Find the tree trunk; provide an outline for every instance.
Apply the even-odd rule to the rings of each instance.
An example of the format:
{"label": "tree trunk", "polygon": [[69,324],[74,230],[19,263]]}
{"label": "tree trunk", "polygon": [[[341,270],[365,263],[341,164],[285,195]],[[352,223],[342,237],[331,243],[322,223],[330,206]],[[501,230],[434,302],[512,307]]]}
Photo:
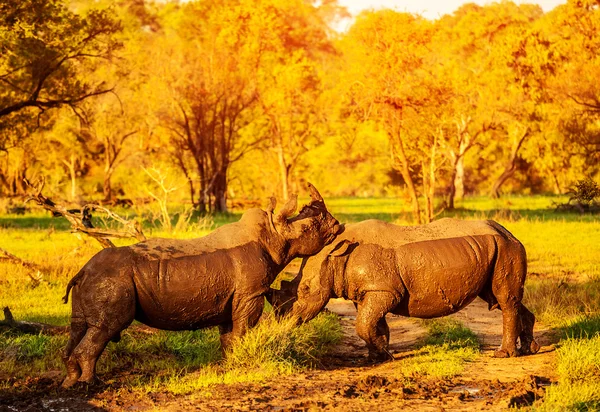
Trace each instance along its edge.
{"label": "tree trunk", "polygon": [[76,197],[76,178],[75,163],[76,159],[74,154],[71,154],[70,159],[70,161],[63,160],[63,162],[67,168],[68,169],[71,182],[71,190],[70,199],[71,201],[75,201]]}
{"label": "tree trunk", "polygon": [[69,171],[71,180],[71,201],[75,201],[77,195],[76,191],[77,187],[76,179],[75,162],[75,156],[71,154],[71,159],[69,167]]}
{"label": "tree trunk", "polygon": [[457,173],[456,163],[454,162],[453,161],[454,165],[449,183],[448,191],[447,204],[447,208],[452,211],[455,207],[454,202],[456,195],[456,183],[458,172]]}
{"label": "tree trunk", "polygon": [[194,160],[196,164],[196,169],[198,173],[199,180],[198,195],[198,203],[197,208],[199,213],[204,214],[208,212],[208,208],[210,204],[210,200],[207,192],[207,187],[206,176],[203,163],[200,154],[194,152]]}
{"label": "tree trunk", "polygon": [[514,175],[514,173],[516,170],[516,157],[514,164],[507,166],[503,172],[494,183],[490,192],[490,196],[495,199],[498,199],[500,196],[500,189],[503,184]]}
{"label": "tree trunk", "polygon": [[104,199],[107,203],[108,202],[112,201],[113,195],[111,181],[111,177],[112,173],[105,173],[103,185],[103,191]]}
{"label": "tree trunk", "polygon": [[456,166],[456,174],[454,182],[455,192],[455,198],[461,200],[464,198],[465,192],[464,177],[465,173],[464,168],[464,157],[461,156]]}
{"label": "tree trunk", "polygon": [[452,148],[450,151],[450,158],[452,165],[452,171],[448,189],[447,208],[452,211],[455,207],[455,199],[462,199],[464,196],[464,155],[469,148],[469,142],[465,143],[461,142],[458,154]]}
{"label": "tree trunk", "polygon": [[112,201],[113,195],[111,181],[112,175],[114,172],[113,166],[115,162],[116,158],[111,158],[110,154],[110,149],[109,144],[105,143],[106,150],[105,159],[104,178],[103,185],[103,189],[104,201],[108,202]]}
{"label": "tree trunk", "polygon": [[290,193],[289,186],[290,165],[287,164],[283,148],[279,145],[277,149],[277,153],[282,190],[282,194],[284,201],[288,201]]}
{"label": "tree trunk", "polygon": [[429,169],[428,171],[424,160],[422,163],[423,187],[423,192],[426,199],[426,223],[431,223],[434,218],[434,207],[435,185],[435,161],[437,140],[434,134],[433,146],[432,144],[429,161]]}
{"label": "tree trunk", "polygon": [[395,154],[395,163],[397,163],[396,168],[401,174],[407,186],[411,200],[413,215],[418,225],[422,223],[420,207],[417,193],[415,185],[411,175],[407,157],[404,148],[400,135],[394,145],[392,144]]}
{"label": "tree trunk", "polygon": [[562,191],[558,177],[554,171],[550,169],[549,168],[549,173],[552,179],[553,185],[553,191],[555,195],[561,195],[562,193]]}
{"label": "tree trunk", "polygon": [[422,182],[423,186],[423,195],[425,198],[426,204],[425,223],[431,223],[432,219],[431,212],[432,208],[430,195],[429,179],[426,166],[424,160],[421,163],[422,174],[423,178]]}
{"label": "tree trunk", "polygon": [[227,204],[227,183],[226,172],[220,171],[217,175],[213,184],[212,192],[213,196],[213,204],[212,211],[219,213],[228,213]]}
{"label": "tree trunk", "polygon": [[511,150],[511,154],[508,162],[503,172],[494,183],[490,191],[490,196],[495,199],[500,198],[500,189],[503,184],[513,176],[517,168],[518,153],[522,145],[526,138],[530,133],[529,127],[525,127],[525,130],[517,137],[516,135],[513,141],[513,146]]}

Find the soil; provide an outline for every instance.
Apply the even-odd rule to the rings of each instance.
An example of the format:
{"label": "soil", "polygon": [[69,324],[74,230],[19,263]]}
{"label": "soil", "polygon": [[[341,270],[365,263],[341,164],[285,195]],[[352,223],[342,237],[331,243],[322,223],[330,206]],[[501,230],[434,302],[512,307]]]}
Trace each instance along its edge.
{"label": "soil", "polygon": [[488,311],[486,302],[478,301],[453,316],[478,335],[483,344],[482,356],[470,364],[462,375],[449,379],[396,379],[397,370],[403,359],[411,357],[426,332],[419,320],[387,315],[391,333],[390,345],[395,360],[373,365],[366,359],[367,351],[363,341],[354,333],[355,309],[350,302],[334,299],[329,304],[327,309],[340,315],[345,337],[323,361],[318,368],[291,376],[281,377],[259,384],[216,385],[203,391],[184,396],[176,396],[169,393],[154,393],[143,396],[132,393],[117,384],[98,388],[61,391],[59,385],[64,375],[64,371],[51,371],[41,376],[24,380],[10,379],[11,390],[0,390],[0,411],[131,411],[158,410],[174,411],[191,410],[254,410],[287,411],[335,410],[344,411],[394,411],[403,410],[426,411],[505,410],[511,407],[529,405],[535,400],[544,396],[545,387],[556,380],[554,369],[554,338],[552,332],[538,323],[535,330],[535,337],[542,347],[538,354],[519,358],[497,359],[492,356],[501,341],[502,324],[500,311]]}

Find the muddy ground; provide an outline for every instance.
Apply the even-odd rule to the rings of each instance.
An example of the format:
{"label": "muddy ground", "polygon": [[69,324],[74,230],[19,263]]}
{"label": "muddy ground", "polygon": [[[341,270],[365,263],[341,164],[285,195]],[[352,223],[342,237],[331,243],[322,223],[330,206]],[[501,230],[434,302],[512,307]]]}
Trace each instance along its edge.
{"label": "muddy ground", "polygon": [[101,410],[128,411],[161,410],[173,411],[186,410],[295,410],[386,411],[409,410],[427,411],[504,410],[510,407],[527,405],[544,394],[544,388],[556,379],[553,371],[554,351],[552,333],[536,324],[536,338],[542,347],[538,354],[521,358],[497,359],[492,356],[494,350],[500,343],[502,330],[501,311],[489,312],[484,301],[478,301],[453,316],[475,332],[483,343],[483,356],[469,364],[463,375],[450,379],[425,381],[415,379],[407,384],[394,378],[402,359],[410,357],[426,332],[418,320],[392,316],[387,317],[391,332],[391,348],[395,361],[374,365],[367,361],[365,344],[354,333],[355,310],[351,303],[340,300],[331,300],[328,309],[339,314],[344,330],[344,339],[316,370],[291,376],[280,377],[261,384],[218,385],[191,395],[179,396],[163,393],[140,396],[118,387],[106,387],[93,391],[60,391],[59,386],[64,371],[50,371],[44,376],[21,381],[15,379],[11,390],[0,392],[0,411],[97,411]]}
{"label": "muddy ground", "polygon": [[393,316],[388,317],[391,334],[391,349],[396,360],[375,365],[367,362],[365,343],[354,334],[355,309],[351,303],[340,300],[331,300],[328,309],[339,314],[344,330],[344,339],[316,370],[291,376],[281,377],[259,384],[218,385],[191,395],[179,396],[163,393],[140,396],[118,387],[106,387],[92,392],[58,390],[64,371],[50,371],[43,376],[22,381],[15,380],[11,390],[0,392],[0,411],[94,411],[103,410],[126,411],[162,410],[172,411],[187,410],[266,410],[281,411],[294,410],[387,411],[410,410],[426,411],[505,410],[513,406],[523,406],[544,395],[545,386],[556,380],[553,370],[554,356],[553,334],[538,324],[535,332],[536,338],[542,347],[538,354],[522,358],[496,359],[492,354],[501,342],[501,311],[487,311],[487,304],[479,300],[454,316],[478,335],[483,344],[483,354],[479,359],[468,364],[466,373],[451,379],[425,381],[415,379],[407,384],[394,378],[402,359],[412,356],[417,345],[426,332],[418,320]]}

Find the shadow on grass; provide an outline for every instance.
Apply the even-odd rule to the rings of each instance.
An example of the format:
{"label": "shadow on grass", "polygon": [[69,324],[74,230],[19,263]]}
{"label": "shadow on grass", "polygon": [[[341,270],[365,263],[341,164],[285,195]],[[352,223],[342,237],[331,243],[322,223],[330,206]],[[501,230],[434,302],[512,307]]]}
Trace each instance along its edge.
{"label": "shadow on grass", "polygon": [[[34,214],[27,214],[23,215],[0,215],[0,228],[9,229],[36,229],[40,230],[51,229],[65,231],[69,230],[71,226],[65,218],[59,217],[52,217],[49,213],[48,215]],[[195,214],[190,218],[188,224],[193,225],[199,223],[206,224],[207,220],[211,222],[213,228],[237,221],[241,218],[242,212],[238,213],[228,213],[202,216]],[[145,216],[141,216],[141,221],[143,229],[147,231],[154,229],[160,229],[160,224],[159,220],[152,220]],[[91,220],[96,227],[105,227],[102,219],[95,217]],[[174,213],[171,218],[172,227],[175,227],[179,218],[179,213]],[[124,213],[120,215],[127,219],[136,219],[136,215]],[[111,222],[110,227],[117,227],[119,223]]]}
{"label": "shadow on grass", "polygon": [[49,215],[48,216],[34,215],[21,215],[17,216],[9,215],[0,216],[0,228],[7,229],[49,229],[53,228],[57,230],[68,230],[70,226],[69,222],[63,218],[54,218]]}
{"label": "shadow on grass", "polygon": [[[457,208],[453,210],[445,210],[440,214],[436,216],[436,219],[447,218],[472,219],[486,219],[510,221],[539,221],[596,222],[600,220],[600,215],[594,215],[574,213],[555,212],[551,209],[501,209],[481,210]],[[412,225],[416,224],[412,213],[401,211],[397,213],[363,212],[358,211],[354,212],[338,212],[331,210],[334,217],[343,223],[355,223],[370,219],[376,219],[388,222],[399,222]]]}
{"label": "shadow on grass", "polygon": [[563,327],[559,329],[562,334],[562,338],[581,339],[589,339],[599,334],[600,334],[600,314],[593,316],[583,316]]}
{"label": "shadow on grass", "polygon": [[600,220],[600,215],[575,213],[571,212],[558,212],[551,208],[525,209],[510,209],[506,208],[500,209],[478,210],[463,208],[456,208],[453,210],[445,210],[437,218],[447,217],[488,219],[517,221],[522,220],[561,221],[593,222]]}

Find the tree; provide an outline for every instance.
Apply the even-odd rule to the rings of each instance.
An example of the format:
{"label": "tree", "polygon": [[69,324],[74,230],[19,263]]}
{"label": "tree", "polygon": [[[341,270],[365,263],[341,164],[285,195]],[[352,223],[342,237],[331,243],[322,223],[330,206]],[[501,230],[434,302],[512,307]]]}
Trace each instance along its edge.
{"label": "tree", "polygon": [[[0,84],[0,131],[5,131],[33,120],[33,127],[38,126],[45,111],[67,105],[77,112],[79,104],[87,98],[108,92],[111,88],[101,82],[90,83],[81,76],[93,69],[99,60],[107,60],[118,46],[113,35],[120,30],[120,25],[109,12],[93,10],[83,17],[70,11],[62,0],[9,0],[0,3]],[[8,141],[1,140],[0,147],[6,147]]]}
{"label": "tree", "polygon": [[346,83],[351,86],[349,91],[356,114],[364,119],[377,119],[386,131],[389,137],[395,166],[405,182],[411,200],[415,221],[422,222],[417,179],[422,177],[428,204],[426,214],[428,221],[433,216],[433,194],[435,190],[435,175],[439,154],[437,150],[441,118],[438,114],[440,106],[444,106],[450,91],[443,79],[436,75],[436,67],[431,64],[431,42],[433,27],[430,22],[417,16],[386,10],[374,13],[363,13],[349,32],[344,46],[348,67]]}
{"label": "tree", "polygon": [[[483,7],[473,4],[466,4],[453,13],[440,19],[437,23],[438,31],[434,41],[444,76],[448,78],[453,91],[446,115],[448,120],[448,138],[443,143],[450,171],[447,194],[447,206],[453,209],[455,196],[464,193],[465,173],[464,161],[469,152],[478,151],[487,146],[497,146],[497,152],[503,152],[509,145],[504,136],[505,129],[514,119],[508,113],[522,95],[522,90],[514,90],[515,76],[508,66],[512,64],[513,52],[510,46],[521,40],[524,34],[543,13],[538,6],[528,5],[519,6],[511,2],[502,2]],[[523,142],[512,147],[516,148],[515,157],[511,157],[507,171],[496,183],[500,185],[513,174],[512,168]],[[502,138],[500,142],[492,141],[491,136]]]}
{"label": "tree", "polygon": [[[552,150],[546,150],[543,156],[536,157],[543,160],[550,173],[565,175],[559,172],[564,165],[562,159],[570,157],[572,165],[568,165],[570,169],[575,171],[570,181],[580,179],[582,175],[588,175],[599,172],[600,148],[600,87],[598,80],[600,73],[600,63],[597,58],[597,51],[600,47],[598,35],[600,28],[600,2],[593,0],[570,1],[548,14],[540,29],[545,35],[545,48],[551,53],[549,62],[554,69],[549,78],[549,87],[554,97],[556,121],[552,127],[560,133],[553,135]],[[561,182],[565,189],[569,180]]]}
{"label": "tree", "polygon": [[78,134],[89,154],[95,157],[100,157],[103,164],[103,190],[104,202],[112,202],[114,197],[111,179],[116,169],[123,159],[123,152],[128,141],[139,132],[134,114],[123,109],[114,98],[95,102],[93,106],[89,105],[81,119],[81,124]]}
{"label": "tree", "polygon": [[202,211],[227,212],[227,198],[228,172],[232,163],[238,160],[250,149],[256,145],[256,141],[241,142],[240,129],[250,122],[249,112],[256,101],[256,69],[261,55],[255,40],[260,34],[256,21],[252,21],[252,10],[247,3],[238,3],[238,7],[233,7],[226,1],[207,3],[190,3],[182,6],[178,11],[180,19],[174,21],[164,42],[158,43],[159,54],[152,59],[159,62],[167,60],[173,63],[168,67],[153,67],[152,77],[166,98],[159,109],[159,116],[162,126],[169,132],[172,146],[171,153],[176,163],[187,177],[191,193],[197,193],[197,207]]}
{"label": "tree", "polygon": [[258,94],[260,112],[263,116],[266,126],[263,130],[267,137],[268,147],[276,156],[283,198],[288,199],[290,193],[291,179],[294,171],[306,153],[320,143],[324,135],[326,111],[322,99],[325,93],[323,82],[323,61],[331,57],[335,51],[331,42],[327,22],[336,17],[335,1],[325,2],[318,7],[306,1],[295,0],[286,2],[271,1],[263,2],[256,12],[264,15],[263,23],[262,54],[257,74],[259,83]]}

